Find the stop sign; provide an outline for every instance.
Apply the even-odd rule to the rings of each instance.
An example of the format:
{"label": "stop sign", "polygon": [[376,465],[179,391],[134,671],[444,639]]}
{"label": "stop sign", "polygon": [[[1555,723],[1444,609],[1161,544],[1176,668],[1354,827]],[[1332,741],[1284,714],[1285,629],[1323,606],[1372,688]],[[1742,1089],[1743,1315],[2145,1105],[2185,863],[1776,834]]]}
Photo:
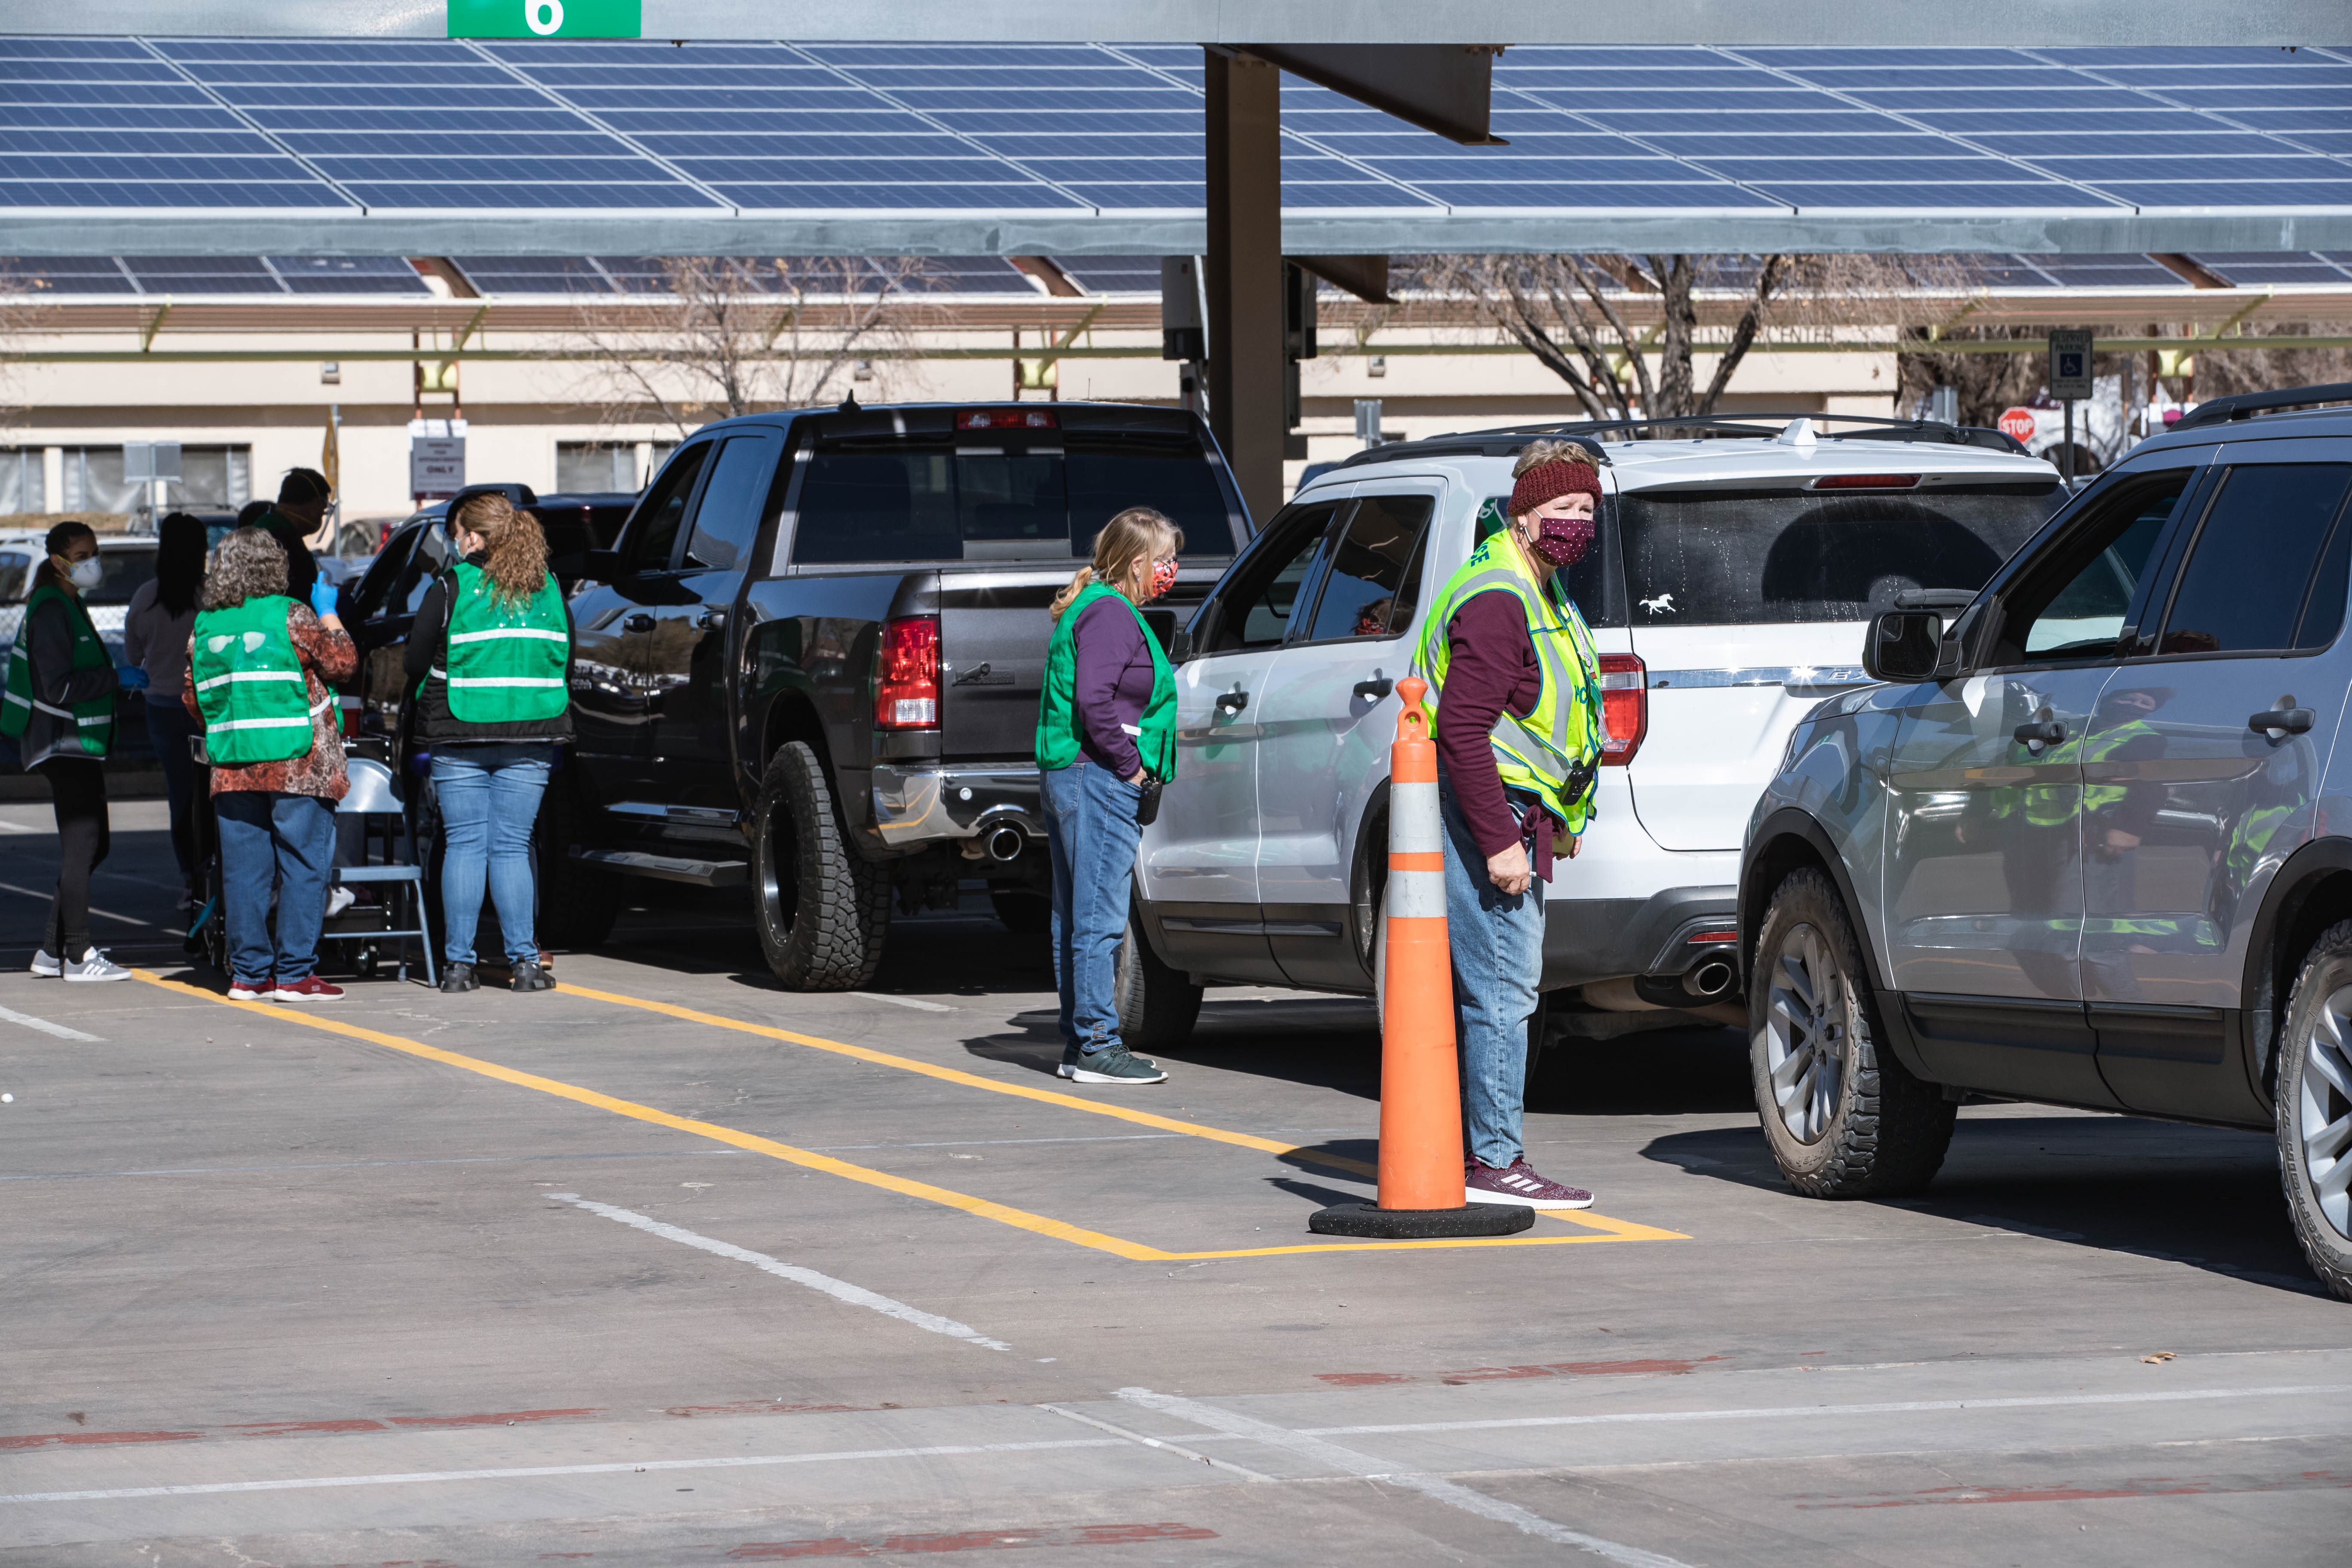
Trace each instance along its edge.
{"label": "stop sign", "polygon": [[2002,432],[2021,444],[2029,442],[2036,431],[2036,417],[2028,408],[2013,406],[2002,412],[1998,420],[1998,426]]}

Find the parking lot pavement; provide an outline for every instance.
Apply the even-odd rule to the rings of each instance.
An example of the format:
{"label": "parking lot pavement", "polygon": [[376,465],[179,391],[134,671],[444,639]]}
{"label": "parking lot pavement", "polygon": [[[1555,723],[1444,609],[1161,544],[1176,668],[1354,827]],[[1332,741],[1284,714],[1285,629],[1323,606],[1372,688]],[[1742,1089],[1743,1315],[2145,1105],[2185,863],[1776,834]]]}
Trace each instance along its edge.
{"label": "parking lot pavement", "polygon": [[[131,952],[149,979],[93,988],[0,976],[0,1178],[12,1224],[0,1273],[11,1375],[0,1381],[0,1563],[685,1563],[1033,1551],[1053,1561],[1181,1564],[1568,1561],[1676,1563],[2336,1562],[2352,1458],[2352,1334],[2300,1266],[2262,1138],[2022,1105],[1969,1107],[1944,1173],[1922,1200],[1822,1205],[1780,1185],[1755,1128],[1739,1038],[1726,1031],[1642,1036],[1558,1053],[1528,1118],[1532,1160],[1600,1194],[1593,1216],[1544,1217],[1514,1246],[1321,1250],[1306,1214],[1365,1191],[1377,1116],[1376,1040],[1362,1004],[1274,993],[1215,992],[1163,1088],[1085,1091],[1061,1081],[1043,952],[975,913],[904,921],[870,994],[793,997],[768,984],[732,907],[673,898],[635,911],[604,951],[559,956],[556,994],[453,997],[380,979],[311,1012],[226,1005],[159,939]],[[172,876],[159,830],[120,826],[110,907],[169,936]],[[46,887],[38,808],[7,807],[0,883]],[[0,953],[19,963],[39,911],[14,892],[0,917]]]}

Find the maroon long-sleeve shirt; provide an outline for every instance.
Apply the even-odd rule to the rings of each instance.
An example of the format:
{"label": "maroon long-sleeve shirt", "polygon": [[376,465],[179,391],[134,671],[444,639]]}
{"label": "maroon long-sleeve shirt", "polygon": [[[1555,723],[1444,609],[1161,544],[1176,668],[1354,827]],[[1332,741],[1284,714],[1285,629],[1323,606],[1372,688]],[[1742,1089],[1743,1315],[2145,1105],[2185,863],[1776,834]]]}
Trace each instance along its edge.
{"label": "maroon long-sleeve shirt", "polygon": [[1532,711],[1541,692],[1541,673],[1519,602],[1509,593],[1492,591],[1475,595],[1460,605],[1447,626],[1449,655],[1442,697],[1438,704],[1435,745],[1463,816],[1482,855],[1490,857],[1522,840],[1529,814],[1544,819],[1535,823],[1533,868],[1538,879],[1549,877],[1553,823],[1540,806],[1530,806],[1523,816],[1507,798],[1494,760],[1489,734],[1504,710],[1523,718]]}

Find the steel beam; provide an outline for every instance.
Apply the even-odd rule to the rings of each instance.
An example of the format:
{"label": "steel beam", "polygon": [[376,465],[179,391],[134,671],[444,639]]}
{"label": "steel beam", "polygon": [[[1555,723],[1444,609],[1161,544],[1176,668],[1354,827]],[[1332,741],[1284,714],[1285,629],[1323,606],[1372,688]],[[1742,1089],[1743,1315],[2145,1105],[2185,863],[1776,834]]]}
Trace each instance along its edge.
{"label": "steel beam", "polygon": [[1507,145],[1490,132],[1492,65],[1501,47],[1489,45],[1313,44],[1306,45],[1256,44],[1246,51],[1297,76],[1458,143],[1471,146]]}
{"label": "steel beam", "polygon": [[1281,505],[1285,424],[1278,69],[1262,60],[1206,49],[1206,271],[1210,422],[1254,519],[1262,524]]}

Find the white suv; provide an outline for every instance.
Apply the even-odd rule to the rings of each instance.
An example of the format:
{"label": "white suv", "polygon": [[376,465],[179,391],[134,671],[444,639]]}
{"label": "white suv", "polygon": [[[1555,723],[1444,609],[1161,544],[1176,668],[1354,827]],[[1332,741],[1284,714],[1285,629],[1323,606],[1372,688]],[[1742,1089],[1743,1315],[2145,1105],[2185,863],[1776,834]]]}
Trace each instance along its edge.
{"label": "white suv", "polygon": [[1371,448],[1302,489],[1229,568],[1178,641],[1180,774],[1140,844],[1133,923],[1119,967],[1122,1028],[1139,1047],[1173,1044],[1192,1027],[1203,984],[1255,984],[1370,994],[1386,858],[1386,792],[1399,679],[1411,673],[1425,606],[1484,535],[1499,526],[1514,457],[1536,436],[1580,437],[1601,456],[1604,496],[1593,548],[1561,579],[1591,626],[1601,656],[1609,741],[1594,821],[1578,859],[1557,861],[1547,890],[1546,993],[1573,990],[1585,1008],[1609,1013],[1708,1009],[1738,999],[1736,884],[1745,822],[1796,723],[1817,701],[1864,680],[1860,666],[1865,625],[1906,591],[1965,603],[2063,499],[2054,469],[1997,432],[1906,422],[1772,416],[1481,431]]}

